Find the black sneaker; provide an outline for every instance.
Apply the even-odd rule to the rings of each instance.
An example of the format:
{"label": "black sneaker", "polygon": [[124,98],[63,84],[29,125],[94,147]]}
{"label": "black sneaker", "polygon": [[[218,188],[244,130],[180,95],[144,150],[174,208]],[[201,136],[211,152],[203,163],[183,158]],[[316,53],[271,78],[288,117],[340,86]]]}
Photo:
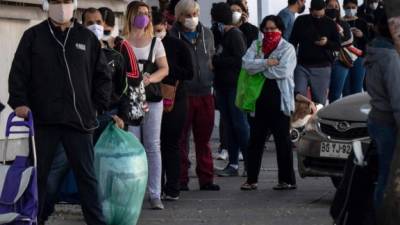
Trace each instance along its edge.
{"label": "black sneaker", "polygon": [[284,182],[280,183],[273,187],[273,190],[292,190],[297,189],[297,188],[296,184],[288,184]]}
{"label": "black sneaker", "polygon": [[220,186],[216,184],[210,183],[211,184],[202,185],[200,188],[200,190],[205,191],[218,191],[220,190]]}
{"label": "black sneaker", "polygon": [[239,174],[238,169],[236,169],[233,167],[229,165],[224,169],[219,171],[218,170],[217,175],[220,177],[235,177],[239,176]]}

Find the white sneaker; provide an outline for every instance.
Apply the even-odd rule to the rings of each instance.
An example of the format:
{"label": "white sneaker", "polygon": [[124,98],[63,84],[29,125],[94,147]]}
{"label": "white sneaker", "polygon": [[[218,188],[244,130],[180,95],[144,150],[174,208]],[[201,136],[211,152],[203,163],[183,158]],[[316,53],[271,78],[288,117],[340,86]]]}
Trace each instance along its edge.
{"label": "white sneaker", "polygon": [[221,152],[220,151],[217,155],[217,160],[224,160],[224,161],[228,159],[229,155],[228,156],[228,151],[226,149],[222,149]]}
{"label": "white sneaker", "polygon": [[240,152],[238,157],[239,161],[244,161],[243,154]]}

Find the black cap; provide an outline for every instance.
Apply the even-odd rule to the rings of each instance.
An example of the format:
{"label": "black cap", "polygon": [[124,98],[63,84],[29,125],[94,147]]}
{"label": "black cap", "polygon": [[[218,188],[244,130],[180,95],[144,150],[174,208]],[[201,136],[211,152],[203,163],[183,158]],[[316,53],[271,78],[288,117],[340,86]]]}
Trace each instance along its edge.
{"label": "black cap", "polygon": [[232,12],[230,8],[229,4],[222,2],[218,3],[214,3],[212,6],[211,13],[212,19],[216,22],[223,23],[221,24],[227,25],[231,25],[232,23]]}
{"label": "black cap", "polygon": [[321,10],[325,8],[326,6],[325,1],[323,0],[312,0],[311,3],[311,10]]}

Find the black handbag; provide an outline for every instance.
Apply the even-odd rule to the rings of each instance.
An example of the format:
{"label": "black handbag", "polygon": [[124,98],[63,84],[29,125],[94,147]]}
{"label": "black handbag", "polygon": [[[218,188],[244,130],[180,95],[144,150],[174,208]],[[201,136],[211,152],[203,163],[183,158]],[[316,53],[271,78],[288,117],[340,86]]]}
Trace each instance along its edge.
{"label": "black handbag", "polygon": [[[160,83],[152,83],[145,87],[146,96],[146,100],[149,102],[159,102],[163,99],[162,95]],[[156,40],[156,38],[153,38],[151,44],[149,55],[147,60],[139,60],[139,64],[143,64],[143,69],[142,73],[145,74],[151,74],[155,72],[158,68],[156,64],[152,61],[153,55],[153,51],[155,46]]]}

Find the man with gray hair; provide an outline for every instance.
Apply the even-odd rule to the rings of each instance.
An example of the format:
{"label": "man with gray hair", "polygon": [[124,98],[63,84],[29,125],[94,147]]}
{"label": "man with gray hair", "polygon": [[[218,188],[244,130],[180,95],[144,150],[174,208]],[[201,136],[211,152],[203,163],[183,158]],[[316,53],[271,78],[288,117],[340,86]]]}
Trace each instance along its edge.
{"label": "man with gray hair", "polygon": [[212,71],[211,60],[214,53],[214,39],[211,31],[199,22],[200,7],[197,1],[191,0],[180,0],[175,8],[175,16],[177,20],[170,32],[171,35],[182,40],[188,45],[191,52],[194,68],[193,80],[186,82],[188,92],[188,113],[180,143],[181,157],[181,190],[188,190],[188,184],[189,180],[188,173],[189,166],[188,155],[189,150],[188,141],[191,128],[194,138],[197,162],[197,166],[196,171],[199,178],[200,190],[218,191],[221,188],[213,182],[214,172],[211,150],[209,143],[214,125],[214,99],[212,93],[212,88],[214,75]]}

